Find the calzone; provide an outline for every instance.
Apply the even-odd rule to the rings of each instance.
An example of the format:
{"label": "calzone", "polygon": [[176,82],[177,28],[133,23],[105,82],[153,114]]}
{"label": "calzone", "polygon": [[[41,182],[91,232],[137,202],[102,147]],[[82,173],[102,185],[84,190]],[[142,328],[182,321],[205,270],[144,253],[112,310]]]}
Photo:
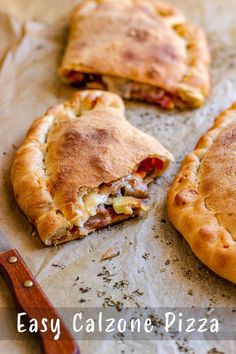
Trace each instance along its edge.
{"label": "calzone", "polygon": [[83,237],[93,231],[138,215],[147,209],[145,202],[148,196],[147,185],[155,178],[161,175],[167,168],[173,156],[155,139],[132,126],[125,118],[123,102],[119,96],[105,91],[92,90],[77,92],[70,101],[57,105],[49,110],[44,116],[35,120],[28,132],[22,144],[16,153],[11,170],[11,179],[16,200],[25,214],[36,227],[41,240],[47,245],[54,245],[74,239]]}
{"label": "calzone", "polygon": [[212,128],[201,138],[193,152],[188,155],[183,161],[181,169],[170,190],[168,198],[168,212],[170,219],[174,225],[183,235],[189,244],[196,256],[206,265],[216,273],[236,284],[236,208],[235,204],[236,196],[236,103],[231,108],[222,113],[216,120]]}
{"label": "calzone", "polygon": [[160,105],[163,109],[172,109],[176,107],[183,109],[196,108],[202,105],[209,92],[209,77],[208,68],[210,59],[207,41],[203,30],[187,21],[181,11],[171,5],[154,0],[83,0],[75,9],[72,16],[69,36],[62,63],[59,70],[59,74],[66,83],[89,88],[106,89],[122,96],[127,99],[140,100]]}

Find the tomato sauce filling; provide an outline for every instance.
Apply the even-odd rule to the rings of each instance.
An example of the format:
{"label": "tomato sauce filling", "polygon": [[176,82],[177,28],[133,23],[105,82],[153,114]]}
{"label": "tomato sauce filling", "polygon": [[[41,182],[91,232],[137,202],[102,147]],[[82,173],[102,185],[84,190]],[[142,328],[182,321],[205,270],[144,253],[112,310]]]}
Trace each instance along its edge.
{"label": "tomato sauce filling", "polygon": [[154,86],[133,81],[99,75],[94,74],[82,73],[75,71],[69,71],[66,76],[68,82],[72,85],[79,87],[84,87],[92,89],[101,89],[105,90],[107,89],[118,94],[127,99],[135,99],[148,102],[153,103],[159,104],[162,108],[166,109],[170,109],[174,107],[174,99],[172,94],[166,92],[162,89]]}

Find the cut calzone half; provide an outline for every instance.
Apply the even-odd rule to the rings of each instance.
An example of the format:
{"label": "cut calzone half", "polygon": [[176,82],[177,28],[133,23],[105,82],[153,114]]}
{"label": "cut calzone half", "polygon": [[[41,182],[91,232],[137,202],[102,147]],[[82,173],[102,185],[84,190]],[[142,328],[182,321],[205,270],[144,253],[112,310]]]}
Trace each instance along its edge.
{"label": "cut calzone half", "polygon": [[236,284],[236,103],[231,108],[220,115],[216,120],[212,128],[201,138],[193,152],[186,157],[182,164],[181,170],[175,180],[168,197],[168,212],[170,219],[175,226],[183,235],[198,258],[216,273]]}
{"label": "cut calzone half", "polygon": [[103,91],[90,90],[76,93],[70,101],[53,107],[42,117],[34,121],[21,146],[16,153],[11,171],[11,178],[15,197],[20,207],[28,218],[37,228],[39,236],[46,245],[54,245],[74,239],[83,237],[93,231],[138,215],[147,209],[145,202],[148,196],[147,185],[156,177],[161,175],[167,168],[173,156],[155,139],[129,124],[124,115],[124,106],[120,97],[115,94]]}
{"label": "cut calzone half", "polygon": [[202,105],[209,92],[209,77],[208,68],[210,59],[208,47],[205,35],[202,29],[186,21],[181,11],[171,5],[153,0],[84,0],[77,6],[73,13],[68,41],[64,56],[59,72],[62,79],[67,83],[89,88],[105,89],[118,94],[127,99],[132,99],[144,101],[160,105],[163,109],[172,109],[176,107],[181,109],[196,108]]}

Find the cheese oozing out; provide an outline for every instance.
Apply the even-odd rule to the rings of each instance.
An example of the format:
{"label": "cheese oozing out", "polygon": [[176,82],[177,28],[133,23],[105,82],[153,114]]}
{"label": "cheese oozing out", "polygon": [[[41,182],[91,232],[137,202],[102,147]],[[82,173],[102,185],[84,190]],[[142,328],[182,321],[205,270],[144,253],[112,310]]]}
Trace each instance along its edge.
{"label": "cheese oozing out", "polygon": [[110,183],[100,185],[99,187],[89,192],[79,196],[76,204],[75,211],[76,216],[71,220],[74,225],[79,228],[81,234],[87,234],[86,227],[86,222],[87,224],[96,217],[96,223],[93,223],[94,228],[100,228],[99,226],[109,214],[110,218],[119,215],[123,215],[125,219],[129,216],[136,215],[142,211],[148,211],[148,206],[144,203],[148,196],[147,185],[159,174],[160,170],[163,166],[163,162],[156,158],[148,158],[140,164],[135,172]]}

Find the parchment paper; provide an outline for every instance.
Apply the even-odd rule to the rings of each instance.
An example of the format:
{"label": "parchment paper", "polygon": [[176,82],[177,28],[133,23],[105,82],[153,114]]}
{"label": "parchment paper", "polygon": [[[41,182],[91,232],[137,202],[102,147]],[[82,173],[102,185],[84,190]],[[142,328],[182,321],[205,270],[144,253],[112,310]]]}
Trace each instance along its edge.
{"label": "parchment paper", "polygon": [[[236,289],[233,285],[212,273],[197,260],[184,240],[169,223],[166,213],[166,194],[175,174],[184,155],[192,149],[203,132],[209,128],[218,113],[229,106],[236,98],[236,24],[235,20],[236,6],[235,0],[175,0],[171,2],[180,6],[189,18],[205,27],[208,35],[212,56],[211,76],[212,80],[212,93],[204,107],[196,111],[180,112],[176,111],[169,113],[150,105],[126,102],[128,119],[136,126],[159,139],[175,155],[176,161],[167,174],[151,186],[151,208],[146,216],[95,233],[81,241],[76,241],[54,248],[45,248],[34,233],[32,227],[19,210],[13,198],[9,180],[9,170],[15,150],[22,140],[33,119],[43,114],[48,107],[69,97],[74,90],[60,83],[56,72],[62,56],[70,12],[77,1],[49,0],[45,1],[19,0],[0,0],[0,175],[0,219],[1,229],[5,231],[22,256],[53,304],[58,307],[94,307],[103,306],[104,297],[111,296],[115,300],[119,300],[124,293],[130,293],[138,288],[143,294],[135,299],[141,307],[196,306],[235,306]],[[117,344],[116,342],[80,342],[82,353],[90,354],[115,353],[178,353],[180,349],[174,340],[173,342],[126,342]],[[39,353],[40,349],[37,341],[0,341],[0,353]],[[234,342],[192,342],[186,344],[186,352],[206,353],[212,346],[226,353],[234,353]],[[107,283],[97,275],[105,265],[111,272],[115,272],[114,281],[126,280],[130,283],[122,290],[113,288],[113,282]],[[13,307],[9,291],[4,281],[0,277],[0,307]],[[112,260],[101,263],[100,257],[107,248],[118,246],[121,254]],[[125,306],[136,306],[133,300],[124,300]],[[81,293],[80,287],[92,288],[86,293]],[[98,297],[98,291],[104,291],[105,295]],[[86,299],[84,303],[80,302],[81,298]]]}

